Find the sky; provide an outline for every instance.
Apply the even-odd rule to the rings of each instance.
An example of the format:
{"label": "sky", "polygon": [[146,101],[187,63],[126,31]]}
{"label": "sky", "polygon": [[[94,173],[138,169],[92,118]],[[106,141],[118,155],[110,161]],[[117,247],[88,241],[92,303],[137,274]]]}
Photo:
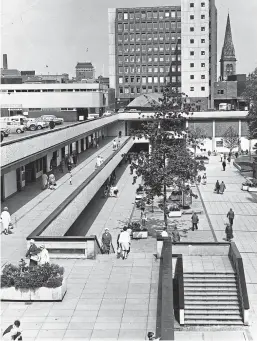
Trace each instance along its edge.
{"label": "sky", "polygon": [[[91,61],[96,68],[96,76],[103,74],[108,77],[108,8],[170,5],[177,4],[179,0],[75,0],[1,0],[1,30],[0,34],[1,48],[1,54],[8,53],[8,67],[23,70],[36,70],[36,74],[57,73],[67,73],[71,76],[75,76],[75,66],[78,61]],[[227,15],[229,10],[231,22],[232,33],[237,59],[237,73],[250,73],[257,65],[257,31],[256,26],[257,0],[215,0],[218,12],[218,61],[219,61],[224,38]]]}

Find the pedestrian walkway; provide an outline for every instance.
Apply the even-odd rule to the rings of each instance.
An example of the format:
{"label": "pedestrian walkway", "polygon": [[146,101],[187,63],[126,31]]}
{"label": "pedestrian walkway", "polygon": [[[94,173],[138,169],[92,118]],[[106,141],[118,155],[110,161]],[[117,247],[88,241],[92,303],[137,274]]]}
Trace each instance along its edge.
{"label": "pedestrian walkway", "polygon": [[[28,183],[27,182],[25,187],[23,188],[21,192],[18,192],[13,195],[5,200],[5,201],[1,203],[1,212],[3,207],[7,206],[11,215],[15,213],[30,201],[35,198],[42,193],[41,184],[41,177],[34,182]],[[105,137],[105,140],[100,140],[99,145],[99,149],[90,148],[78,154],[78,159],[77,166],[78,166],[87,159],[98,152],[99,150],[103,148],[112,141],[113,137]],[[57,182],[63,178],[68,172],[67,167],[64,167],[64,171],[63,173],[58,170],[48,172],[48,174],[54,173]]]}
{"label": "pedestrian walkway", "polygon": [[[57,189],[52,191],[49,189],[44,191],[35,198],[25,205],[15,213],[15,217],[12,215],[12,221],[17,221],[14,230],[14,234],[10,235],[2,235],[2,250],[1,265],[2,265],[11,260],[17,262],[24,256],[26,248],[26,237],[40,225],[63,201],[87,178],[95,171],[96,155],[101,155],[105,160],[113,153],[112,142],[109,143],[92,155],[79,165],[73,169],[72,173],[73,177],[72,182],[72,187],[69,183],[69,174],[67,174],[58,181]],[[120,138],[122,143],[129,137]],[[8,244],[4,243],[8,239]]]}

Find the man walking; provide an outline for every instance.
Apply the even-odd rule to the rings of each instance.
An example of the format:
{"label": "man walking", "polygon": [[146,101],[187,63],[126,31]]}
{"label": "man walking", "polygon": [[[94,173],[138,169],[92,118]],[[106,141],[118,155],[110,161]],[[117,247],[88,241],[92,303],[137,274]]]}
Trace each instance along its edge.
{"label": "man walking", "polygon": [[220,188],[220,184],[218,180],[216,181],[218,182],[216,182],[214,191],[218,194],[219,194]]}
{"label": "man walking", "polygon": [[194,212],[191,218],[192,222],[192,231],[194,231],[194,229],[198,230],[198,226],[199,220],[198,215]]}
{"label": "man walking", "polygon": [[226,163],[225,159],[222,163],[223,171],[225,171],[226,167]]}
{"label": "man walking", "polygon": [[235,214],[233,210],[232,209],[231,207],[228,213],[227,212],[227,217],[229,220],[230,225],[233,226],[233,221],[235,217]]}

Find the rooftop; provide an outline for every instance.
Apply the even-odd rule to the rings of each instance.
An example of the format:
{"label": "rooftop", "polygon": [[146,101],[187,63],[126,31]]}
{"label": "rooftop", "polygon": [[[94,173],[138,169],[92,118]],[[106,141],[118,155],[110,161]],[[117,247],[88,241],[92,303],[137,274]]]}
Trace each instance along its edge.
{"label": "rooftop", "polygon": [[78,68],[94,68],[94,67],[91,62],[78,62],[76,66],[76,70]]}

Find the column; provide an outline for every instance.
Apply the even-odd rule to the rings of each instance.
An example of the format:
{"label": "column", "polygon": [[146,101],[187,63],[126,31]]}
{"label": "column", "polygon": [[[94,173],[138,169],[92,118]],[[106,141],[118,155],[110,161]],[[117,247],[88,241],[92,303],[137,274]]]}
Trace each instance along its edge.
{"label": "column", "polygon": [[[238,123],[239,124],[238,129],[239,143],[238,147],[238,151],[241,152],[241,145],[242,131],[242,127],[241,120],[239,120]],[[249,145],[249,152],[250,150],[250,143]]]}
{"label": "column", "polygon": [[215,138],[215,120],[213,120],[213,124],[212,129],[213,127],[212,140],[212,152],[216,149]]}

